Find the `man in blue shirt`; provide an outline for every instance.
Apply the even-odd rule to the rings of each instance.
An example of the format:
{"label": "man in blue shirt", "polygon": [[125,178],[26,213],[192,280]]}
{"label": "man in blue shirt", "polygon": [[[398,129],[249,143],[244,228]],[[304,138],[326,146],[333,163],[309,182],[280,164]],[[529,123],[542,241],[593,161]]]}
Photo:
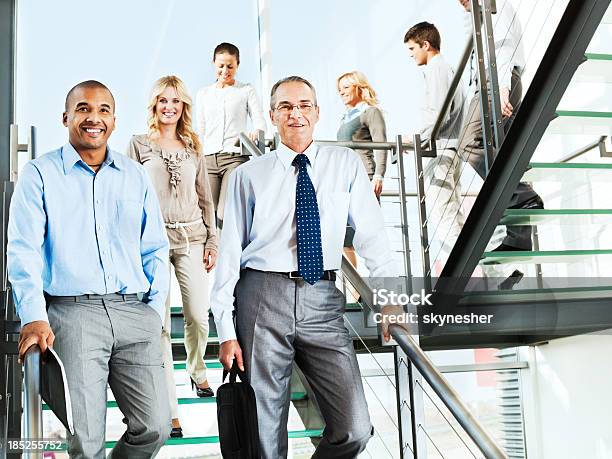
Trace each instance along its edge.
{"label": "man in blue shirt", "polygon": [[[168,399],[158,396],[166,393],[160,342],[163,310],[169,283],[167,236],[155,192],[144,169],[137,163],[108,148],[107,141],[115,126],[115,101],[110,91],[101,83],[90,80],[76,85],[67,95],[63,123],[69,130],[69,143],[26,164],[22,170],[11,201],[8,235],[8,274],[22,326],[19,347],[20,360],[30,346],[38,344],[43,352],[51,345],[64,362],[73,406],[74,435],[67,434],[70,457],[101,458],[105,456],[105,421],[108,383],[125,418],[127,429],[110,454],[115,458],[150,458],[161,448],[171,429]],[[144,302],[138,299],[136,293],[145,293]]]}

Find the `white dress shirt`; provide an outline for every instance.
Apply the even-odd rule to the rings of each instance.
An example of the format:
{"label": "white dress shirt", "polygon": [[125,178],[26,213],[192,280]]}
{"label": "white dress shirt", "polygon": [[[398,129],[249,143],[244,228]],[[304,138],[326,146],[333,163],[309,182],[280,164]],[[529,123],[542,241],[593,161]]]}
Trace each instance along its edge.
{"label": "white dress shirt", "polygon": [[240,132],[245,132],[247,124],[247,115],[250,116],[254,129],[265,131],[266,126],[260,101],[254,89],[250,84],[242,83],[236,81],[234,85],[221,88],[216,87],[216,83],[200,89],[196,97],[196,118],[197,130],[202,141],[204,154],[209,155],[222,152],[240,152],[240,147],[235,145]]}
{"label": "white dress shirt", "polygon": [[[509,0],[498,0],[496,6],[498,11],[492,17],[494,39],[499,88],[511,88],[511,81],[512,71],[514,67],[518,67],[519,73],[523,71],[526,64],[523,47],[523,36],[519,18]],[[467,13],[465,23],[470,35],[472,32],[472,26],[471,13]],[[474,66],[474,77],[477,77],[477,70]],[[475,59],[472,58],[471,66],[475,65]]]}
{"label": "white dress shirt", "polygon": [[[241,269],[250,268],[265,271],[287,272],[298,271],[295,208],[297,168],[291,164],[297,154],[282,143],[277,150],[251,160],[239,166],[230,176],[224,213],[224,224],[215,279],[212,291],[211,302],[220,342],[236,338],[232,318],[235,286],[239,279]],[[347,222],[355,229],[354,248],[364,258],[371,277],[397,277],[398,272],[392,257],[380,207],[371,188],[364,166],[359,156],[351,149],[333,146],[319,146],[312,143],[304,153],[309,159],[308,172],[316,191],[321,223],[322,250],[325,270],[338,270],[341,266],[343,243]]]}

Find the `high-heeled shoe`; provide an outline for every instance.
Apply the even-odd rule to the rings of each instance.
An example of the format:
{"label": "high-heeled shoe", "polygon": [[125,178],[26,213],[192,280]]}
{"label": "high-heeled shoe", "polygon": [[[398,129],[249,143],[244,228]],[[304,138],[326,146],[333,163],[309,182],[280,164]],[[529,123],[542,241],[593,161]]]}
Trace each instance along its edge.
{"label": "high-heeled shoe", "polygon": [[170,434],[170,437],[173,438],[183,438],[183,436],[182,427],[172,427]]}
{"label": "high-heeled shoe", "polygon": [[190,377],[192,389],[194,389],[195,388],[197,396],[201,398],[209,397],[213,397],[214,395],[213,389],[209,387],[207,388],[202,388],[198,387],[195,381],[191,378]]}

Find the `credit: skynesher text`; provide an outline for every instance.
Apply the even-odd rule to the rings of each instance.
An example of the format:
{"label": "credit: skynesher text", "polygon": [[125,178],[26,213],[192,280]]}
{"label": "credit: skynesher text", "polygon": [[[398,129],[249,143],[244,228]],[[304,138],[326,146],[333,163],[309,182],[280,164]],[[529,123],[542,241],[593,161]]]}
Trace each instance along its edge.
{"label": "credit: skynesher text", "polygon": [[419,315],[415,313],[389,314],[375,313],[373,317],[376,323],[395,324],[417,324],[419,323],[443,326],[447,324],[490,324],[493,318],[493,314],[456,314],[458,315],[428,313]]}

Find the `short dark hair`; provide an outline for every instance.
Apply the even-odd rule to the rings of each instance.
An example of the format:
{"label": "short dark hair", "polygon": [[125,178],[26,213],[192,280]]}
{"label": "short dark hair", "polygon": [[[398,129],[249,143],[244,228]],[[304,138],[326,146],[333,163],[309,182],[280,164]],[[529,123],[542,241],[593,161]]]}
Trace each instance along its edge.
{"label": "short dark hair", "polygon": [[411,40],[415,42],[420,46],[422,46],[426,40],[435,50],[440,51],[441,47],[441,38],[438,29],[432,24],[428,22],[421,22],[409,28],[404,37],[404,44]]}
{"label": "short dark hair", "polygon": [[275,83],[271,90],[270,97],[270,109],[274,111],[276,102],[275,97],[278,88],[283,84],[293,82],[298,82],[303,83],[309,87],[313,94],[315,107],[317,103],[316,91],[313,85],[309,81],[302,77],[298,76],[290,76],[284,78],[280,80]]}
{"label": "short dark hair", "polygon": [[65,111],[68,111],[68,106],[69,100],[72,95],[76,90],[81,89],[92,89],[97,88],[106,90],[110,95],[112,100],[113,106],[113,112],[115,108],[115,101],[114,97],[112,93],[108,87],[102,83],[96,80],[87,80],[82,82],[81,82],[71,88],[68,92],[66,96],[65,103]]}
{"label": "short dark hair", "polygon": [[224,42],[217,45],[214,50],[213,55],[213,62],[217,54],[221,54],[226,53],[236,58],[238,64],[240,64],[240,55],[238,47],[230,43]]}

